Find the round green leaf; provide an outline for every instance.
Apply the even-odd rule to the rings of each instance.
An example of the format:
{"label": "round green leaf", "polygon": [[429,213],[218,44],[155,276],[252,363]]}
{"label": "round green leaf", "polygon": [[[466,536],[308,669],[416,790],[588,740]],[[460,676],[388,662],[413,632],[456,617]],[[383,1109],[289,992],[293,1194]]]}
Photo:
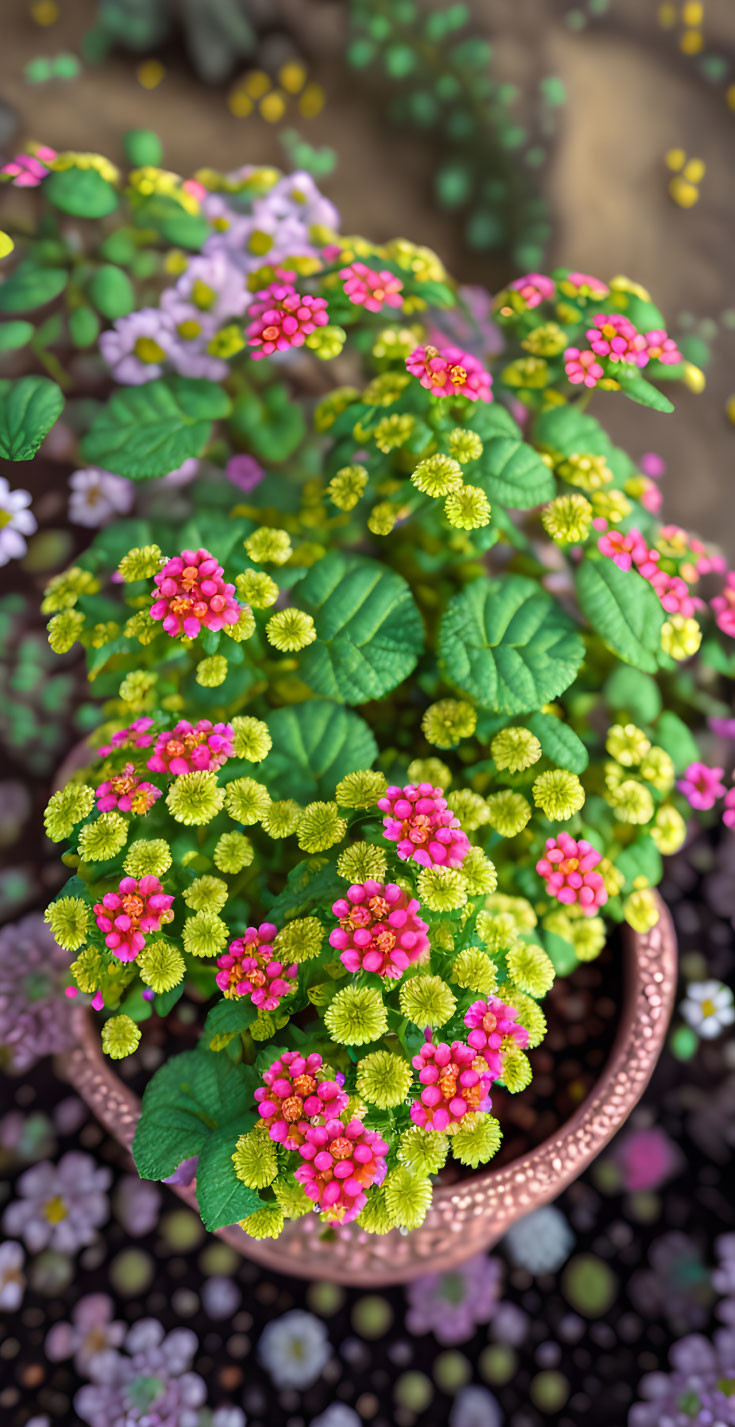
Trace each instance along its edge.
{"label": "round green leaf", "polygon": [[636,570],[621,570],[612,559],[604,557],[596,560],[585,560],[576,571],[575,584],[579,603],[592,628],[623,661],[649,673],[657,669],[659,662],[661,628],[665,617],[659,598],[652,586]]}
{"label": "round green leaf", "polygon": [[69,329],[72,340],[75,346],[82,348],[91,346],[97,339],[100,326],[98,318],[91,308],[84,306],[80,306],[72,311],[69,316]]}
{"label": "round green leaf", "polygon": [[44,183],[44,198],[65,213],[81,218],[98,219],[113,213],[118,205],[118,195],[114,187],[94,169],[72,169],[53,172]]}
{"label": "round green leaf", "polygon": [[44,438],[60,415],[64,405],[64,397],[56,383],[47,378],[38,376],[25,376],[16,381],[0,380],[0,457],[13,461],[28,460],[35,454]]}
{"label": "round green leaf", "polygon": [[33,323],[22,320],[4,322],[0,327],[0,351],[16,350],[26,345],[31,339],[34,333]]}
{"label": "round green leaf", "polygon": [[296,587],[296,602],[314,617],[318,639],[300,655],[300,675],[314,692],[342,702],[356,704],[385,695],[413,672],[424,644],[423,624],[405,579],[372,560],[334,551],[318,561]]}
{"label": "round green leaf", "polygon": [[88,463],[135,480],[151,479],[165,475],[181,466],[186,459],[200,456],[210,438],[212,420],[226,416],[231,408],[228,396],[213,382],[176,376],[117,391],[97,416],[82,443],[82,455]]}
{"label": "round green leaf", "polygon": [[347,773],[370,767],[377,756],[377,746],[371,730],[360,716],[329,700],[315,699],[274,710],[267,719],[274,747],[257,770],[274,798],[294,798],[304,803],[315,800],[329,800],[333,797],[337,784]]}
{"label": "round green leaf", "polygon": [[126,157],[131,165],[138,167],[147,165],[160,166],[163,155],[163,150],[160,138],[153,131],[144,129],[134,129],[126,132],[123,137],[123,145]]}
{"label": "round green leaf", "polygon": [[99,312],[111,321],[131,313],[135,305],[135,298],[132,286],[126,273],[120,268],[112,264],[106,264],[99,267],[92,276],[88,289],[90,298]]}
{"label": "round green leaf", "polygon": [[66,285],[67,275],[66,270],[52,267],[43,267],[29,259],[25,259],[0,286],[0,311],[9,313],[27,311],[46,304],[59,295]]}
{"label": "round green leaf", "polygon": [[451,601],[439,625],[439,662],[448,680],[491,710],[515,714],[537,710],[563,692],[574,679],[585,655],[584,642],[571,619],[548,593],[527,577],[509,575],[494,581],[477,579]]}

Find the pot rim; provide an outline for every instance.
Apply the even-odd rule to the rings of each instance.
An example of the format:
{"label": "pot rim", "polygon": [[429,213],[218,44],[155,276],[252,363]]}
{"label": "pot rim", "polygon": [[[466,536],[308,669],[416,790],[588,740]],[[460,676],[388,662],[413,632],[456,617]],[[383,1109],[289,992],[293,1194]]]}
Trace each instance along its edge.
{"label": "pot rim", "polygon": [[[431,1207],[421,1228],[408,1234],[395,1230],[384,1236],[368,1235],[354,1224],[327,1242],[319,1237],[315,1215],[290,1222],[277,1240],[253,1240],[236,1225],[215,1231],[234,1248],[270,1270],[313,1279],[374,1287],[407,1281],[422,1274],[448,1271],[475,1253],[491,1247],[514,1221],[556,1198],[595,1159],[625,1122],[646,1088],[656,1064],[672,1012],[677,980],[677,943],[671,915],[658,894],[659,922],[645,934],[624,929],[625,989],[620,1021],[612,1052],[592,1091],[558,1131],[538,1146],[500,1168],[486,1168],[455,1184],[435,1187]],[[113,1136],[129,1151],[140,1112],[140,1099],[117,1075],[111,1062],[105,1058],[94,1020],[83,1005],[72,1006],[77,1042],[60,1067],[62,1072]],[[198,1213],[195,1183],[171,1188]]]}

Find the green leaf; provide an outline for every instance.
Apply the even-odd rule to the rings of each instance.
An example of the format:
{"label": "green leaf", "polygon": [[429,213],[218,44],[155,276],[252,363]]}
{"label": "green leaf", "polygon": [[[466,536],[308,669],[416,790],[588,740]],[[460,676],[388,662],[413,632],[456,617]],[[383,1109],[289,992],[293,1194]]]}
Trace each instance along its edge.
{"label": "green leaf", "polygon": [[132,1147],[137,1168],[142,1178],[161,1179],[171,1175],[182,1161],[200,1153],[211,1130],[217,1128],[225,1112],[228,1118],[247,1113],[252,1107],[252,1089],[249,1078],[225,1057],[200,1050],[184,1052],[164,1063],[151,1080],[144,1093],[141,1114]]}
{"label": "green leaf", "polygon": [[700,751],[694,738],[686,724],[672,711],[664,710],[656,721],[654,733],[654,743],[665,750],[673,760],[676,774],[682,774],[689,764],[700,760]]}
{"label": "green leaf", "polygon": [[242,1121],[231,1120],[209,1135],[201,1151],[197,1168],[196,1185],[197,1199],[202,1219],[206,1228],[211,1231],[236,1223],[262,1207],[263,1203],[257,1191],[247,1187],[236,1175],[232,1158],[238,1138],[249,1127]]}
{"label": "green leaf", "polygon": [[624,876],[626,886],[630,886],[637,877],[644,877],[650,886],[656,886],[661,880],[663,868],[661,855],[652,838],[646,834],[641,834],[627,847],[623,849],[616,855],[615,862],[616,869]]}
{"label": "green leaf", "polygon": [[330,903],[344,887],[344,882],[336,872],[336,858],[324,859],[316,857],[303,859],[289,872],[284,889],[267,908],[268,914],[277,924],[303,914],[315,907]]}
{"label": "green leaf", "polygon": [[526,725],[539,740],[544,754],[558,766],[577,774],[583,773],[588,766],[589,756],[585,746],[574,730],[555,716],[538,712],[525,719]]}
{"label": "green leaf", "polygon": [[424,644],[423,624],[405,579],[375,561],[334,551],[319,560],[295,587],[297,603],[314,617],[318,639],[300,655],[300,675],[313,691],[353,705],[384,696],[412,673]]}
{"label": "green leaf", "polygon": [[26,345],[31,339],[34,333],[34,326],[25,320],[4,322],[0,327],[0,351],[16,350]]}
{"label": "green leaf", "polygon": [[116,392],[97,416],[82,443],[82,455],[90,463],[135,480],[151,479],[163,476],[180,467],[187,458],[200,456],[210,438],[212,420],[226,416],[231,408],[229,398],[215,383],[205,380],[175,376],[134,387],[128,387]]}
{"label": "green leaf", "polygon": [[45,180],[43,189],[44,199],[67,214],[78,218],[99,219],[113,213],[118,205],[119,199],[115,188],[94,169],[71,169],[55,171]]}
{"label": "green leaf", "polygon": [[572,682],[584,658],[584,643],[571,619],[548,593],[527,577],[511,575],[495,580],[478,579],[453,598],[441,620],[439,631],[439,664],[449,680],[488,709],[514,714],[533,711],[560,695]]}
{"label": "green leaf", "polygon": [[202,1038],[205,1045],[212,1049],[212,1042],[219,1036],[235,1036],[245,1031],[256,1017],[258,1009],[248,997],[229,999],[223,998],[212,1007],[207,1016]]}
{"label": "green leaf", "polygon": [[274,798],[294,798],[304,803],[315,800],[329,800],[333,797],[337,783],[349,772],[370,767],[377,756],[378,749],[371,730],[362,718],[338,704],[328,700],[315,699],[274,710],[267,720],[274,747],[260,766],[259,773]]}
{"label": "green leaf", "polygon": [[629,666],[620,666],[614,670],[605,683],[603,693],[608,706],[617,711],[624,712],[637,723],[647,724],[656,719],[661,709],[661,694],[657,684],[651,676]]}
{"label": "green leaf", "polygon": [[654,672],[659,665],[660,634],[665,615],[655,589],[634,570],[622,570],[611,558],[585,560],[576,571],[575,584],[579,603],[592,628],[621,659],[647,672]]}
{"label": "green leaf", "polygon": [[291,398],[287,388],[283,383],[275,383],[262,393],[251,390],[239,394],[235,401],[231,421],[234,430],[245,438],[251,451],[262,460],[280,462],[286,460],[297,448],[305,434],[305,420],[301,406]]}
{"label": "green leaf", "polygon": [[64,398],[57,384],[46,377],[26,376],[16,381],[0,380],[0,457],[13,461],[28,460],[32,458],[46,435],[58,418],[64,406]]}
{"label": "green leaf", "polygon": [[40,266],[28,258],[21,262],[15,270],[0,286],[0,312],[20,312],[34,309],[51,301],[59,295],[67,284],[67,274],[64,269]]}
{"label": "green leaf", "polygon": [[522,440],[509,437],[497,437],[486,442],[482,455],[473,471],[473,481],[480,486],[491,501],[496,500],[506,506],[517,509],[529,509],[553,497],[555,493],[555,481],[553,473],[533,448]]}
{"label": "green leaf", "polygon": [[200,249],[211,231],[207,220],[200,214],[189,214],[173,197],[163,194],[153,194],[135,203],[135,224],[139,227],[152,229],[169,244],[195,250]]}
{"label": "green leaf", "polygon": [[651,383],[639,374],[625,375],[621,370],[621,388],[624,394],[635,402],[664,413],[670,413],[674,411],[674,404]]}
{"label": "green leaf", "polygon": [[614,445],[605,430],[593,416],[581,411],[574,403],[555,407],[538,417],[534,430],[534,444],[550,451],[567,456],[578,453],[604,456],[618,483],[622,482],[634,473],[635,467],[628,454]]}
{"label": "green leaf", "polygon": [[97,310],[105,317],[113,321],[132,312],[135,305],[135,297],[132,285],[126,273],[118,266],[111,264],[103,264],[95,271],[88,285],[89,295]]}
{"label": "green leaf", "polygon": [[100,326],[99,319],[89,306],[84,305],[76,308],[70,312],[68,320],[70,335],[75,346],[82,348],[88,347],[95,343],[99,334]]}

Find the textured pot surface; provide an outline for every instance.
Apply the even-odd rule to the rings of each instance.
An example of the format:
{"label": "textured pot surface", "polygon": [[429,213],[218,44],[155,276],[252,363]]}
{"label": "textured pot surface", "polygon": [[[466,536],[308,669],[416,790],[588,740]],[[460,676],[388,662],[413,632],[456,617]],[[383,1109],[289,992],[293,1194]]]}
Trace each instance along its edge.
{"label": "textured pot surface", "polygon": [[[324,1241],[319,1220],[312,1214],[287,1224],[278,1240],[253,1241],[237,1225],[218,1232],[229,1244],[269,1269],[312,1279],[373,1286],[402,1282],[424,1273],[447,1270],[496,1242],[513,1222],[551,1200],[581,1174],[623,1124],[645,1090],[660,1052],[672,1010],[677,974],[676,939],[670,915],[662,902],[659,923],[646,935],[628,933],[625,940],[624,999],[615,1047],[594,1089],[569,1121],[544,1143],[504,1167],[478,1172],[457,1184],[435,1187],[432,1205],[422,1228],[407,1234],[395,1231],[383,1236],[369,1235],[353,1224]],[[85,1008],[74,1007],[80,1042],[64,1060],[63,1071],[108,1130],[128,1149],[132,1143],[141,1104],[103,1055],[96,1026]],[[196,1208],[195,1188],[175,1187],[180,1197]]]}

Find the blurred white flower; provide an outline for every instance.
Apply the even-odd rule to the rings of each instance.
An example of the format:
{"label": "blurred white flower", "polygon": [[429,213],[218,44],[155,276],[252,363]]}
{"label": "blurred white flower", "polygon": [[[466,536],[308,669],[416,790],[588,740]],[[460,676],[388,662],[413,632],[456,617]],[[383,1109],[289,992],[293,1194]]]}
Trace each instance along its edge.
{"label": "blurred white flower", "polygon": [[0,567],[12,560],[20,558],[25,555],[27,548],[26,536],[34,533],[38,523],[29,508],[31,501],[31,494],[23,489],[11,490],[6,477],[0,477]]}
{"label": "blurred white flower", "polygon": [[133,505],[134,489],[131,481],[100,468],[91,467],[75,471],[70,478],[69,518],[72,522],[88,527],[101,526],[116,516],[127,514]]}
{"label": "blurred white flower", "polygon": [[330,1358],[331,1350],[325,1324],[308,1311],[292,1310],[267,1325],[260,1337],[258,1352],[261,1361],[277,1387],[302,1389],[311,1385],[317,1378]]}
{"label": "blurred white flower", "polygon": [[729,987],[715,980],[689,983],[686,996],[680,1007],[682,1016],[692,1029],[701,1037],[707,1039],[715,1038],[729,1025],[735,1021],[735,1007],[733,993]]}

